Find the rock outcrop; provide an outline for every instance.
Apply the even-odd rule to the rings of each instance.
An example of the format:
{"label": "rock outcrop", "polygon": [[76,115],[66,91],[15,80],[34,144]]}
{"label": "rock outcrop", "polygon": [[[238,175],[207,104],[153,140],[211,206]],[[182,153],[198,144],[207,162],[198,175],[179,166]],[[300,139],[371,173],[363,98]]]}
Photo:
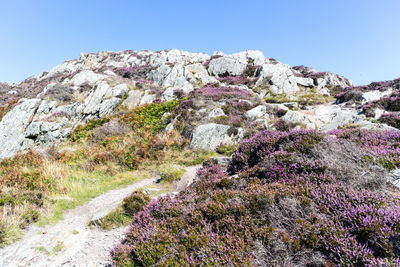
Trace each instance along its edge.
{"label": "rock outcrop", "polygon": [[[327,72],[319,72],[311,68],[300,66],[292,68],[271,58],[267,58],[259,51],[246,51],[229,55],[217,51],[213,56],[201,53],[192,53],[176,50],[168,50],[156,52],[131,50],[119,52],[102,52],[91,54],[82,53],[78,59],[67,61],[47,72],[42,73],[15,84],[0,84],[0,91],[3,96],[0,103],[8,112],[2,119],[0,125],[0,143],[2,147],[0,158],[8,157],[23,149],[38,145],[52,144],[65,139],[77,125],[111,114],[119,107],[126,110],[148,103],[171,100],[179,95],[189,97],[180,113],[173,115],[168,130],[172,131],[177,122],[183,123],[183,132],[186,137],[191,138],[192,147],[202,149],[214,148],[219,144],[233,142],[240,139],[244,132],[251,128],[269,128],[280,117],[289,123],[311,128],[326,130],[334,129],[349,123],[363,123],[369,127],[375,127],[381,124],[371,123],[362,113],[361,107],[349,107],[343,99],[335,105],[327,103],[321,106],[309,105],[315,99],[327,99],[339,91],[347,92],[345,88],[353,88],[351,81],[341,76]],[[391,96],[394,92],[380,88],[379,90],[367,91],[360,96],[360,103],[368,103]],[[391,84],[392,91],[398,85]],[[300,110],[307,105],[309,110]],[[381,106],[376,106],[377,114]],[[271,104],[265,102],[276,102]]]}

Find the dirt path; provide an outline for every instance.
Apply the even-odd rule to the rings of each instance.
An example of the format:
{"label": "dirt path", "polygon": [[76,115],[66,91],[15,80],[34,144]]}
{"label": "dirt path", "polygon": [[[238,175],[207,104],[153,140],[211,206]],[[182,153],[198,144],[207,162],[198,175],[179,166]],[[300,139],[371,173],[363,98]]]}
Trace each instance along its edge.
{"label": "dirt path", "polygon": [[114,229],[111,231],[104,231],[96,227],[89,227],[88,224],[96,215],[110,209],[114,205],[119,203],[134,190],[151,185],[155,182],[158,176],[150,179],[146,179],[121,189],[112,190],[94,199],[83,205],[67,211],[63,214],[65,219],[54,225],[47,225],[43,227],[32,225],[27,231],[22,239],[0,250],[0,266],[93,266],[106,265],[109,261],[109,251],[119,240],[123,238],[124,228]]}
{"label": "dirt path", "polygon": [[[65,212],[63,220],[54,225],[47,225],[43,227],[32,225],[26,232],[22,239],[0,250],[0,266],[4,267],[13,266],[106,266],[110,264],[110,250],[123,239],[127,227],[123,227],[106,231],[98,227],[92,227],[88,226],[89,222],[105,215],[112,210],[127,196],[132,192],[140,188],[147,187],[153,184],[159,177],[146,179],[121,189],[112,190],[92,200],[84,205],[75,208]],[[180,191],[187,187],[196,178],[196,170],[201,166],[192,166],[186,168],[186,172],[181,179],[173,187],[173,191]]]}

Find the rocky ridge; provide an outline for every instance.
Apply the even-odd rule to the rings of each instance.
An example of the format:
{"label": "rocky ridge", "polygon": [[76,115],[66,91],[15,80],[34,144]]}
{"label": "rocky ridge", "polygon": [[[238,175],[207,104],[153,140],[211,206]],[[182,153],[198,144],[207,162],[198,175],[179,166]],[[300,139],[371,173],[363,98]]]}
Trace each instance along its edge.
{"label": "rocky ridge", "polygon": [[[79,124],[143,104],[170,100],[178,96],[187,96],[178,113],[173,115],[166,131],[179,128],[183,135],[191,139],[191,146],[196,149],[215,148],[219,145],[235,143],[244,137],[251,129],[271,127],[279,118],[294,126],[330,130],[351,123],[358,123],[370,128],[389,127],[370,122],[357,106],[327,103],[334,94],[352,86],[351,81],[338,75],[301,66],[293,67],[265,57],[260,51],[247,51],[228,55],[218,52],[211,56],[201,53],[191,53],[177,50],[153,51],[130,51],[118,52],[101,52],[92,54],[82,53],[79,59],[67,61],[51,70],[29,78],[13,85],[2,83],[0,87],[3,117],[0,123],[0,158],[10,157],[19,151],[38,145],[48,145],[64,140]],[[382,97],[391,93],[384,91],[378,96]]]}

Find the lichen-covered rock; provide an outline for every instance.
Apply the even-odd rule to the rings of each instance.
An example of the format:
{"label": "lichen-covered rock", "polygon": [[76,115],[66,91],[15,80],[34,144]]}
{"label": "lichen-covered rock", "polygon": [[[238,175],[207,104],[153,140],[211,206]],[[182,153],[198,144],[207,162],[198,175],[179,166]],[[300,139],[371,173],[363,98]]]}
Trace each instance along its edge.
{"label": "lichen-covered rock", "polygon": [[0,123],[0,158],[8,157],[13,155],[17,152],[29,146],[33,141],[25,137],[25,130],[31,122],[34,115],[40,104],[41,100],[38,99],[21,100],[15,107],[4,116]]}
{"label": "lichen-covered rock", "polygon": [[130,110],[135,107],[139,105],[141,101],[142,94],[143,92],[139,90],[131,90],[130,92],[129,90],[128,96],[124,101],[122,104],[124,106],[129,110]]}
{"label": "lichen-covered rock", "polygon": [[216,108],[212,110],[211,111],[208,115],[208,118],[213,119],[217,118],[218,117],[223,116],[225,115],[224,111],[220,108]]}
{"label": "lichen-covered rock", "polygon": [[247,63],[241,61],[236,58],[231,57],[227,56],[222,57],[211,60],[210,64],[208,69],[209,73],[215,76],[225,76],[229,75],[234,76],[239,75],[243,73],[247,65]]}
{"label": "lichen-covered rock", "polygon": [[260,105],[250,110],[245,113],[246,117],[253,119],[267,116],[268,118],[267,110],[266,106],[262,105]]}
{"label": "lichen-covered rock", "polygon": [[193,134],[190,145],[191,149],[208,150],[212,150],[218,147],[219,145],[227,143],[229,139],[228,132],[230,127],[226,125],[217,124],[213,123],[208,123],[210,124],[205,124],[198,126],[194,129]]}
{"label": "lichen-covered rock", "polygon": [[293,111],[289,110],[281,119],[287,123],[294,126],[300,125],[298,126],[304,126],[307,128],[313,128],[314,125],[308,117],[304,114],[298,111]]}

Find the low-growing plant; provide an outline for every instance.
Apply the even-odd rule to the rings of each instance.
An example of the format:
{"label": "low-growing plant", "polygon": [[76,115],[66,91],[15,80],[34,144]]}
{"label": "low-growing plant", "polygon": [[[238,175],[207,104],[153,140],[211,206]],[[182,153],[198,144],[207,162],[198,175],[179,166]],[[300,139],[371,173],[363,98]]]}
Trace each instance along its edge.
{"label": "low-growing plant", "polygon": [[[385,170],[374,162],[374,154],[365,146],[349,141],[355,130],[345,130],[336,133],[338,139],[313,131],[298,130],[289,132],[263,131],[244,141],[233,155],[227,172],[212,161],[206,163],[198,172],[198,178],[189,188],[175,197],[167,196],[153,201],[133,216],[133,223],[123,243],[112,251],[114,264],[141,265],[204,265],[244,266],[248,265],[281,266],[287,265],[314,266],[336,265],[347,266],[395,266],[400,264],[400,253],[398,249],[400,237],[400,203],[398,198],[387,191],[377,191],[385,187],[385,183],[377,184],[373,187],[363,181],[369,177],[380,176]],[[363,142],[370,143],[374,135],[370,134],[363,137]],[[366,171],[360,178],[360,168]],[[399,140],[392,140],[392,144],[399,144]]]}
{"label": "low-growing plant", "polygon": [[[381,116],[378,121],[384,123],[385,123],[393,127],[400,129],[400,113],[396,113],[392,112],[394,113],[386,113]],[[400,102],[400,99],[399,100]]]}
{"label": "low-growing plant", "polygon": [[126,212],[122,206],[119,207],[112,211],[103,218],[100,225],[101,227],[102,228],[106,230],[110,230],[115,227],[117,228],[123,226],[130,224],[132,221],[132,217],[127,215]]}
{"label": "low-growing plant", "polygon": [[122,120],[129,124],[134,130],[144,129],[149,130],[155,133],[159,132],[162,129],[166,126],[171,114],[178,105],[186,99],[175,99],[170,101],[158,103],[153,103],[134,108],[131,113],[122,117]]}
{"label": "low-growing plant", "polygon": [[159,170],[161,181],[166,182],[171,182],[179,180],[184,173],[185,171],[184,169],[178,166],[176,166],[168,164],[164,164],[160,166]]}
{"label": "low-growing plant", "polygon": [[217,147],[216,151],[217,153],[229,156],[232,155],[235,150],[236,150],[237,146],[235,145],[221,145]]}
{"label": "low-growing plant", "polygon": [[92,133],[91,131],[96,128],[101,126],[105,123],[109,122],[111,118],[106,117],[102,117],[104,118],[93,120],[89,120],[86,124],[80,125],[74,129],[75,130],[71,133],[70,140],[70,141],[75,142],[83,138],[85,138],[89,137]]}
{"label": "low-growing plant", "polygon": [[123,200],[123,204],[122,205],[124,212],[127,216],[132,216],[136,214],[137,212],[141,211],[144,206],[150,202],[150,199],[148,195],[140,191],[135,191],[128,197]]}

